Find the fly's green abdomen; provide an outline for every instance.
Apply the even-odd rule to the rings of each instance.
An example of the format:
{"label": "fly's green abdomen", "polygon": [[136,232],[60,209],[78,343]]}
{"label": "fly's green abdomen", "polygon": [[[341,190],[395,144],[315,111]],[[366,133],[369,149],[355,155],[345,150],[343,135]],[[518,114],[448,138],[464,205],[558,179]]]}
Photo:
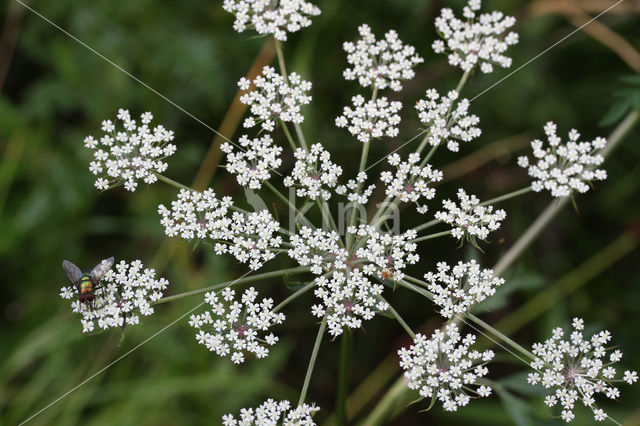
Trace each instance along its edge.
{"label": "fly's green abdomen", "polygon": [[93,290],[93,285],[91,279],[89,275],[83,275],[81,278],[79,286],[80,286],[80,293],[83,294],[91,294]]}

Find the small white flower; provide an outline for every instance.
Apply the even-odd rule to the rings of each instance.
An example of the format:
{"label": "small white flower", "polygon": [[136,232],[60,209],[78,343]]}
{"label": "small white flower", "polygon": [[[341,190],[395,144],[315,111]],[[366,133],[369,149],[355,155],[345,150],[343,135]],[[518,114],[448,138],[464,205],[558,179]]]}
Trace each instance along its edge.
{"label": "small white flower", "polygon": [[439,211],[435,213],[435,218],[453,226],[452,231],[452,235],[459,240],[465,238],[470,242],[475,243],[475,239],[485,240],[490,232],[499,229],[502,220],[506,219],[506,212],[501,209],[494,211],[493,206],[481,206],[478,198],[473,195],[467,195],[463,189],[458,189],[457,195],[460,201],[459,205],[448,199],[443,201],[443,206],[446,211]]}
{"label": "small white flower", "polygon": [[228,172],[236,175],[236,179],[241,186],[253,189],[260,189],[263,182],[268,180],[271,176],[271,170],[276,169],[281,165],[282,161],[280,157],[282,152],[282,148],[273,144],[273,141],[270,135],[266,134],[261,137],[250,139],[244,134],[238,141],[244,150],[238,150],[234,152],[233,146],[228,143],[221,144],[221,150],[227,154],[227,163],[226,167]]}
{"label": "small white flower", "polygon": [[224,0],[222,9],[235,15],[234,28],[237,32],[242,32],[249,28],[255,29],[260,34],[273,34],[279,41],[287,41],[287,33],[292,33],[311,25],[311,16],[316,16],[321,13],[320,9],[311,3],[304,0],[280,0],[276,2],[269,0]]}
{"label": "small white flower", "polygon": [[331,161],[329,152],[324,149],[320,143],[313,144],[308,152],[300,147],[294,153],[296,160],[294,167],[290,175],[284,179],[284,185],[288,187],[295,186],[297,197],[308,197],[312,200],[319,198],[327,200],[331,197],[331,192],[328,190],[336,187],[338,180],[342,173],[342,168]]}
{"label": "small white flower", "polygon": [[481,5],[480,0],[470,0],[464,8],[463,13],[465,20],[458,19],[450,8],[442,8],[440,16],[436,18],[435,23],[436,28],[442,40],[435,40],[432,47],[436,53],[446,53],[450,64],[468,72],[472,71],[475,66],[480,64],[480,68],[483,73],[489,73],[493,71],[493,65],[498,65],[504,68],[511,67],[512,59],[504,55],[509,46],[517,44],[519,36],[514,32],[504,33],[515,24],[515,18],[505,15],[498,11],[477,15]]}
{"label": "small white flower", "polygon": [[353,107],[345,106],[342,115],[336,118],[336,126],[341,127],[347,127],[348,131],[360,141],[364,143],[368,142],[372,139],[378,139],[384,136],[393,137],[397,136],[398,132],[398,126],[401,120],[398,113],[402,107],[401,103],[397,101],[388,101],[387,97],[382,97],[376,100],[365,101],[364,97],[357,95],[352,98]]}
{"label": "small white flower", "polygon": [[[260,122],[263,129],[270,132],[274,130],[277,120],[294,123],[302,123],[304,118],[300,112],[301,106],[309,104],[312,98],[309,94],[312,84],[308,81],[302,80],[298,73],[291,73],[288,77],[288,83],[273,67],[265,66],[261,74],[253,80],[254,89],[242,95],[239,100],[248,106],[251,114],[244,122],[244,127],[252,127]],[[244,78],[237,83],[242,90],[249,90],[251,82]]]}
{"label": "small white flower", "polygon": [[148,125],[152,118],[152,114],[147,112],[141,115],[142,125],[138,126],[127,110],[119,109],[117,117],[117,124],[122,123],[123,129],[116,131],[116,125],[110,120],[103,121],[102,130],[106,133],[98,141],[90,135],[84,139],[84,145],[93,151],[94,161],[90,162],[89,170],[96,176],[95,187],[100,190],[105,190],[112,186],[123,184],[126,190],[135,191],[140,181],[150,184],[157,181],[156,173],[163,173],[167,168],[167,164],[164,159],[174,154],[176,150],[176,146],[170,142],[174,139],[174,134],[160,125],[152,129]]}
{"label": "small white flower", "polygon": [[428,89],[426,93],[426,98],[418,101],[416,107],[420,121],[425,125],[429,144],[434,147],[446,142],[447,149],[454,152],[459,152],[459,142],[469,142],[481,135],[481,130],[478,126],[479,118],[475,115],[469,115],[468,111],[470,103],[467,99],[463,99],[454,104],[459,95],[457,91],[450,91],[446,97],[442,96],[434,89]]}
{"label": "small white flower", "polygon": [[415,74],[412,68],[423,61],[413,46],[403,44],[394,30],[387,32],[382,40],[376,40],[368,25],[364,24],[357,29],[361,37],[355,43],[345,42],[342,47],[347,53],[347,61],[352,67],[345,70],[343,74],[346,80],[358,80],[361,86],[366,87],[372,86],[378,89],[389,87],[396,92],[402,89],[401,80],[410,80]]}
{"label": "small white flower", "polygon": [[382,172],[379,179],[386,184],[386,194],[390,197],[397,197],[403,202],[411,202],[416,204],[419,212],[423,214],[427,212],[427,206],[419,204],[421,199],[430,200],[434,198],[436,190],[428,185],[442,180],[442,172],[433,168],[428,164],[424,167],[419,166],[420,159],[419,154],[415,153],[410,154],[406,162],[402,162],[399,155],[394,153],[388,157],[389,164],[397,168],[395,174],[388,171]]}
{"label": "small white flower", "polygon": [[537,192],[548,189],[554,197],[563,197],[571,195],[575,191],[586,193],[590,188],[589,184],[593,181],[605,180],[607,175],[605,170],[595,168],[603,163],[604,158],[600,153],[607,143],[606,139],[599,137],[590,142],[579,142],[580,134],[573,128],[569,133],[569,141],[565,143],[556,134],[556,123],[548,122],[544,128],[548,141],[548,147],[544,147],[542,141],[537,139],[531,142],[535,164],[530,163],[529,159],[523,156],[518,158],[518,164],[522,167],[528,169],[528,174],[533,178],[532,189]]}
{"label": "small white flower", "polygon": [[123,261],[115,265],[115,272],[113,269],[106,273],[99,284],[93,289],[94,299],[92,303],[81,303],[77,298],[77,290],[72,287],[62,287],[60,294],[63,299],[76,299],[71,304],[73,312],[80,315],[83,328],[83,332],[91,332],[97,327],[103,330],[130,325],[139,324],[139,315],[148,316],[154,313],[152,304],[160,299],[169,282],[163,278],[155,279],[155,269],[145,269],[139,259],[128,264]]}
{"label": "small white flower", "polygon": [[289,401],[281,401],[277,402],[273,399],[269,399],[257,408],[242,409],[238,420],[233,415],[229,414],[222,417],[222,424],[225,426],[274,426],[278,425],[293,426],[311,426],[316,424],[312,418],[313,416],[320,408],[314,405],[302,404],[293,409]]}
{"label": "small white flower", "polygon": [[[612,364],[621,359],[622,354],[619,350],[613,351],[615,355],[609,358],[610,362],[606,360],[605,356],[610,347],[611,334],[605,330],[585,339],[582,332],[584,325],[583,319],[575,318],[573,322],[573,331],[567,340],[563,339],[564,333],[562,328],[554,328],[552,337],[543,343],[537,343],[533,345],[533,354],[537,357],[530,365],[536,371],[529,374],[529,383],[534,385],[540,382],[545,388],[553,390],[553,394],[547,397],[546,402],[548,406],[555,406],[558,402],[562,407],[562,417],[565,421],[569,422],[575,418],[573,411],[576,402],[581,401],[584,406],[591,409],[596,420],[601,421],[607,417],[606,413],[595,404],[594,395],[601,393],[612,399],[618,398],[620,390],[612,384],[621,380],[615,379],[616,371]],[[636,380],[637,372],[625,371],[624,380],[631,384]]]}
{"label": "small white flower", "polygon": [[[417,334],[412,345],[408,348],[401,348],[398,352],[400,359],[400,365],[404,371],[404,376],[409,380],[408,387],[419,392],[421,397],[430,399],[434,397],[442,403],[445,411],[456,411],[460,407],[466,406],[471,399],[466,393],[472,391],[482,398],[491,395],[491,389],[484,385],[479,385],[478,381],[487,374],[488,370],[485,366],[494,356],[493,351],[489,350],[482,352],[470,349],[476,340],[475,336],[470,334],[462,338],[456,324],[451,323],[446,326],[446,331],[436,330],[430,339],[421,334]],[[479,386],[474,392],[473,385]]]}
{"label": "small white flower", "polygon": [[430,272],[425,275],[425,279],[428,283],[428,290],[432,292],[434,297],[434,303],[441,307],[440,314],[446,318],[451,318],[458,314],[465,313],[475,304],[481,302],[495,293],[497,287],[504,284],[504,279],[495,276],[493,270],[489,269],[481,270],[475,259],[468,262],[460,262],[452,268],[446,262],[438,262],[437,267],[437,273]]}
{"label": "small white flower", "polygon": [[231,355],[231,359],[233,363],[239,364],[245,361],[245,353],[251,353],[258,358],[265,358],[269,353],[268,346],[275,344],[278,339],[272,334],[265,334],[273,325],[280,324],[285,320],[284,314],[273,312],[273,300],[269,298],[257,301],[258,292],[252,287],[244,291],[240,301],[235,300],[235,291],[227,287],[222,292],[222,301],[215,292],[206,293],[205,300],[212,309],[201,314],[191,315],[189,324],[199,330],[196,336],[198,343],[205,345],[209,350],[221,356]]}

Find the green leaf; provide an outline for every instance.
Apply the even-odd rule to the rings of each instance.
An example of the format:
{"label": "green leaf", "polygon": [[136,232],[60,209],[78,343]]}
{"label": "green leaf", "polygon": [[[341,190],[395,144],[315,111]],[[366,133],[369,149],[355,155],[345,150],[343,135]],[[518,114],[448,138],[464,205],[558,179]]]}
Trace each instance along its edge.
{"label": "green leaf", "polygon": [[501,386],[495,386],[494,389],[498,395],[504,407],[507,412],[518,426],[532,426],[534,423],[530,415],[531,412],[529,404],[520,398],[509,392]]}

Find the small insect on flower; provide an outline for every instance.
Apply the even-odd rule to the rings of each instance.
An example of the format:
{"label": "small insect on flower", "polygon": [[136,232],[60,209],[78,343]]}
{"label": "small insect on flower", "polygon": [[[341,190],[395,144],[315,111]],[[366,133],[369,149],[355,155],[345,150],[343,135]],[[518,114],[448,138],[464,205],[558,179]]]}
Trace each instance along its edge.
{"label": "small insect on flower", "polygon": [[62,265],[64,270],[73,285],[77,289],[78,295],[78,300],[82,303],[90,304],[95,300],[94,292],[99,286],[102,279],[111,269],[114,263],[114,257],[111,257],[103,260],[90,271],[84,273],[81,269],[71,262],[64,259]]}
{"label": "small insect on flower", "polygon": [[386,268],[381,271],[382,278],[386,281],[389,280],[393,278],[393,268]]}

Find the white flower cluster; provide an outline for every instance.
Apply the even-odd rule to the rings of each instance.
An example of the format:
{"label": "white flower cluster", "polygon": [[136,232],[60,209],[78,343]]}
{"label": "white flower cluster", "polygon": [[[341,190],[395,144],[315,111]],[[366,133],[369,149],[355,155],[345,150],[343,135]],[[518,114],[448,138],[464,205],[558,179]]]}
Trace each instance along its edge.
{"label": "white flower cluster", "polygon": [[440,308],[440,314],[446,318],[451,318],[459,314],[467,312],[475,303],[479,303],[495,293],[497,287],[504,284],[504,279],[494,276],[493,270],[489,269],[480,270],[480,265],[474,260],[467,262],[460,262],[452,268],[446,262],[439,262],[437,266],[438,272],[425,274],[425,279],[428,283],[428,290],[433,293],[434,301]]}
{"label": "white flower cluster", "polygon": [[158,211],[162,218],[160,222],[167,236],[172,237],[178,236],[186,240],[195,239],[205,239],[213,236],[217,237],[228,229],[229,221],[226,214],[233,203],[230,197],[225,197],[221,200],[217,199],[215,193],[210,188],[202,192],[183,189],[178,193],[178,198],[171,203],[171,211],[163,205],[158,205]]}
{"label": "white flower cluster", "polygon": [[604,157],[598,152],[606,146],[607,140],[599,136],[591,142],[579,142],[580,134],[573,128],[569,133],[569,141],[563,144],[561,138],[556,135],[557,125],[552,122],[547,122],[544,128],[550,146],[544,147],[542,141],[537,139],[531,142],[535,164],[530,164],[528,157],[522,156],[518,158],[518,164],[524,168],[528,168],[528,174],[535,179],[532,183],[532,189],[538,193],[544,189],[549,190],[554,197],[562,197],[569,196],[575,190],[581,193],[588,192],[590,181],[605,180],[607,176],[606,170],[594,168],[603,163]]}
{"label": "white flower cluster", "polygon": [[491,387],[482,385],[473,390],[472,385],[477,385],[478,380],[487,374],[488,370],[485,366],[495,355],[490,349],[483,352],[469,349],[476,339],[474,335],[469,334],[462,338],[456,324],[451,323],[446,326],[445,332],[437,329],[429,340],[423,334],[417,334],[413,343],[409,348],[401,348],[398,352],[400,359],[400,365],[405,371],[404,375],[409,381],[408,385],[410,389],[417,390],[422,398],[435,398],[443,404],[444,411],[454,411],[468,404],[471,398],[466,392],[471,392],[485,398],[491,394]]}
{"label": "white flower cluster", "polygon": [[84,140],[84,146],[94,151],[94,160],[90,162],[89,170],[98,177],[95,182],[95,187],[100,190],[106,190],[115,185],[124,183],[125,190],[136,191],[139,179],[150,185],[157,181],[156,173],[163,173],[167,168],[167,164],[163,160],[176,152],[176,146],[170,142],[174,139],[174,134],[160,125],[150,130],[149,124],[153,117],[150,112],[146,112],[141,115],[141,123],[140,127],[131,117],[128,110],[119,109],[117,117],[122,123],[122,128],[116,129],[116,125],[110,120],[105,120],[101,123],[104,134],[98,141],[92,136],[87,136]]}
{"label": "white flower cluster", "polygon": [[320,275],[331,270],[342,270],[346,268],[347,252],[342,244],[339,234],[333,231],[327,231],[320,229],[312,229],[304,225],[289,241],[292,247],[287,254],[302,266],[310,266],[313,274]]}
{"label": "white flower cluster", "polygon": [[242,409],[238,419],[231,414],[224,415],[221,423],[225,426],[274,426],[278,425],[291,426],[312,426],[316,424],[311,418],[320,408],[314,405],[302,404],[293,409],[289,401],[283,401],[277,402],[272,399],[268,400],[255,409],[251,408],[246,409]]}
{"label": "white flower cluster", "polygon": [[227,286],[222,292],[222,300],[213,292],[206,293],[205,300],[212,308],[201,314],[191,315],[189,324],[199,330],[195,337],[198,343],[205,345],[209,350],[223,357],[229,355],[233,363],[238,364],[245,362],[245,352],[252,353],[258,358],[263,358],[269,355],[268,346],[272,346],[279,340],[273,333],[265,334],[273,325],[280,324],[285,320],[285,314],[273,312],[273,299],[265,298],[260,303],[256,300],[258,292],[252,287],[244,291],[240,301],[234,299],[236,292]]}
{"label": "white flower cluster", "polygon": [[340,195],[346,196],[349,202],[364,205],[368,202],[370,196],[375,188],[375,183],[363,188],[359,193],[358,190],[358,185],[364,185],[367,179],[367,175],[364,171],[358,173],[355,179],[349,179],[346,184],[336,186],[335,192]]}
{"label": "white flower cluster", "polygon": [[93,332],[96,325],[101,329],[105,330],[109,328],[138,324],[140,319],[138,315],[149,316],[155,311],[151,305],[162,297],[162,293],[167,287],[169,283],[163,278],[155,279],[155,269],[146,269],[138,259],[128,264],[122,261],[115,266],[116,271],[110,270],[94,289],[94,299],[92,303],[81,303],[77,298],[77,289],[72,286],[61,288],[60,294],[63,299],[76,299],[71,304],[73,312],[80,314],[83,332]]}
{"label": "white flower cluster", "polygon": [[479,118],[475,115],[468,115],[469,104],[468,99],[463,99],[456,103],[454,110],[454,103],[459,96],[458,92],[452,90],[445,96],[441,97],[439,93],[434,89],[430,89],[426,91],[426,99],[422,99],[417,102],[416,107],[420,121],[427,127],[429,144],[435,147],[446,142],[447,147],[450,151],[459,152],[459,141],[469,142],[481,135],[481,129],[477,126],[479,123]]}
{"label": "white flower cluster", "polygon": [[244,134],[238,141],[244,149],[234,152],[233,146],[226,142],[221,145],[221,150],[227,154],[227,161],[226,168],[229,173],[235,174],[238,182],[241,186],[253,189],[260,189],[263,182],[268,180],[271,176],[271,170],[276,169],[281,165],[282,161],[280,157],[283,148],[273,144],[273,140],[270,135],[266,134],[261,137],[250,139]]}
{"label": "white flower cluster", "polygon": [[228,212],[232,204],[231,197],[225,197],[221,200],[217,199],[213,191],[209,189],[204,192],[181,190],[177,200],[173,201],[170,210],[163,205],[158,206],[158,212],[162,217],[161,222],[168,237],[178,236],[187,240],[196,238],[212,242],[216,254],[229,253],[242,263],[249,263],[249,267],[253,270],[257,270],[267,261],[275,256],[271,248],[278,248],[282,242],[280,235],[275,235],[279,229],[279,225],[267,210],[245,214],[236,212],[229,217]]}
{"label": "white flower cluster", "polygon": [[482,72],[489,73],[493,71],[493,65],[498,65],[504,68],[511,67],[512,59],[504,55],[508,47],[518,43],[518,36],[514,31],[504,35],[506,31],[515,24],[515,18],[505,15],[498,11],[477,15],[477,11],[481,8],[481,0],[469,0],[468,5],[464,7],[463,12],[465,20],[458,19],[450,8],[442,8],[440,16],[435,19],[436,28],[439,34],[444,40],[435,40],[432,47],[436,53],[447,53],[449,62],[452,66],[459,67],[463,70],[469,72],[479,63]]}
{"label": "white flower cluster", "polygon": [[388,87],[395,91],[400,91],[402,87],[401,80],[408,80],[416,76],[412,67],[423,62],[423,58],[416,54],[416,49],[412,46],[403,44],[395,30],[388,31],[385,35],[383,40],[377,40],[368,25],[364,24],[357,28],[360,36],[356,43],[350,42],[345,42],[342,47],[347,53],[347,61],[352,67],[345,70],[343,74],[346,80],[353,80],[357,78],[361,86],[366,87],[372,86],[377,89],[384,89]]}
{"label": "white flower cluster", "polygon": [[298,148],[294,154],[296,161],[290,176],[285,177],[284,181],[284,185],[288,187],[295,186],[297,197],[308,197],[312,200],[319,198],[326,200],[330,199],[331,193],[328,189],[335,188],[342,173],[342,168],[331,161],[329,152],[324,149],[320,143],[315,143],[308,152],[302,148]]}
{"label": "white flower cluster", "polygon": [[235,15],[234,28],[237,32],[242,32],[249,28],[253,28],[260,34],[273,34],[275,38],[281,41],[287,41],[287,33],[292,33],[311,25],[310,16],[316,16],[321,13],[320,9],[311,3],[304,0],[280,0],[276,2],[269,0],[224,0],[222,9]]}
{"label": "white flower cluster", "polygon": [[428,200],[434,199],[436,189],[429,187],[429,184],[442,180],[442,172],[433,168],[428,164],[424,167],[419,167],[420,157],[418,153],[411,153],[406,162],[402,162],[400,156],[395,153],[388,157],[389,164],[396,167],[395,175],[389,171],[382,172],[379,179],[386,184],[386,194],[391,197],[397,197],[403,202],[411,202],[416,203],[418,212],[422,214],[426,213],[427,209],[427,205],[420,205],[420,198]]}
{"label": "white flower cluster", "polygon": [[416,238],[416,231],[409,230],[402,234],[394,235],[390,233],[383,233],[378,231],[374,226],[363,224],[356,227],[348,227],[347,232],[355,235],[355,239],[359,244],[363,238],[365,243],[356,250],[356,255],[354,260],[364,260],[368,261],[361,267],[365,274],[386,280],[391,277],[396,281],[404,278],[403,270],[407,264],[413,264],[417,263],[419,259],[419,255],[415,253],[417,244],[410,241]]}
{"label": "white flower cluster", "polygon": [[[300,112],[301,105],[310,104],[311,98],[309,94],[312,84],[308,81],[302,80],[298,73],[291,73],[288,77],[288,81],[272,67],[265,65],[261,75],[252,80],[256,90],[243,94],[239,101],[249,106],[252,115],[244,120],[244,127],[252,127],[259,123],[265,131],[274,131],[276,120],[280,119],[285,122],[302,123],[304,118]],[[244,77],[238,83],[239,87],[245,91],[250,89],[252,82]]]}
{"label": "white flower cluster", "polygon": [[380,138],[384,136],[393,137],[397,136],[398,132],[397,127],[401,120],[400,116],[397,114],[403,106],[399,101],[388,101],[387,97],[382,97],[376,100],[365,101],[364,97],[360,95],[352,97],[353,108],[345,105],[342,115],[336,118],[336,127],[347,127],[348,131],[360,141],[364,143],[368,142],[373,138]]}
{"label": "white flower cluster", "polygon": [[323,275],[315,279],[316,286],[315,295],[322,300],[322,304],[312,306],[312,314],[320,318],[327,316],[328,332],[333,336],[341,335],[345,327],[352,328],[360,328],[363,320],[371,320],[375,315],[376,311],[385,311],[389,305],[378,297],[383,293],[383,284],[374,284],[358,269],[354,269],[348,272],[334,270],[328,277]]}
{"label": "white flower cluster", "polygon": [[[529,374],[528,381],[532,386],[541,383],[546,389],[555,389],[554,393],[546,396],[545,403],[550,407],[556,406],[559,402],[562,407],[561,418],[568,423],[575,418],[573,411],[575,403],[580,400],[587,407],[591,409],[597,421],[606,420],[607,414],[595,404],[594,395],[598,393],[604,394],[611,399],[617,399],[621,393],[612,383],[624,381],[631,385],[638,380],[637,372],[626,370],[623,378],[616,379],[616,370],[612,365],[622,358],[621,350],[613,350],[610,345],[611,334],[605,330],[593,335],[589,340],[583,337],[584,321],[575,317],[572,325],[574,330],[568,340],[564,340],[564,330],[559,327],[553,330],[553,336],[543,343],[533,344],[533,354],[537,357],[530,365],[536,372]],[[606,351],[611,351],[608,356]]]}
{"label": "white flower cluster", "polygon": [[459,207],[455,202],[448,199],[443,201],[443,206],[447,211],[436,211],[435,218],[453,226],[452,230],[452,234],[456,239],[460,240],[464,237],[475,243],[475,238],[485,240],[490,232],[499,229],[501,225],[501,221],[506,218],[506,212],[501,209],[494,211],[493,206],[484,206],[480,205],[480,200],[474,195],[467,195],[463,189],[458,189],[457,194],[460,203]]}

